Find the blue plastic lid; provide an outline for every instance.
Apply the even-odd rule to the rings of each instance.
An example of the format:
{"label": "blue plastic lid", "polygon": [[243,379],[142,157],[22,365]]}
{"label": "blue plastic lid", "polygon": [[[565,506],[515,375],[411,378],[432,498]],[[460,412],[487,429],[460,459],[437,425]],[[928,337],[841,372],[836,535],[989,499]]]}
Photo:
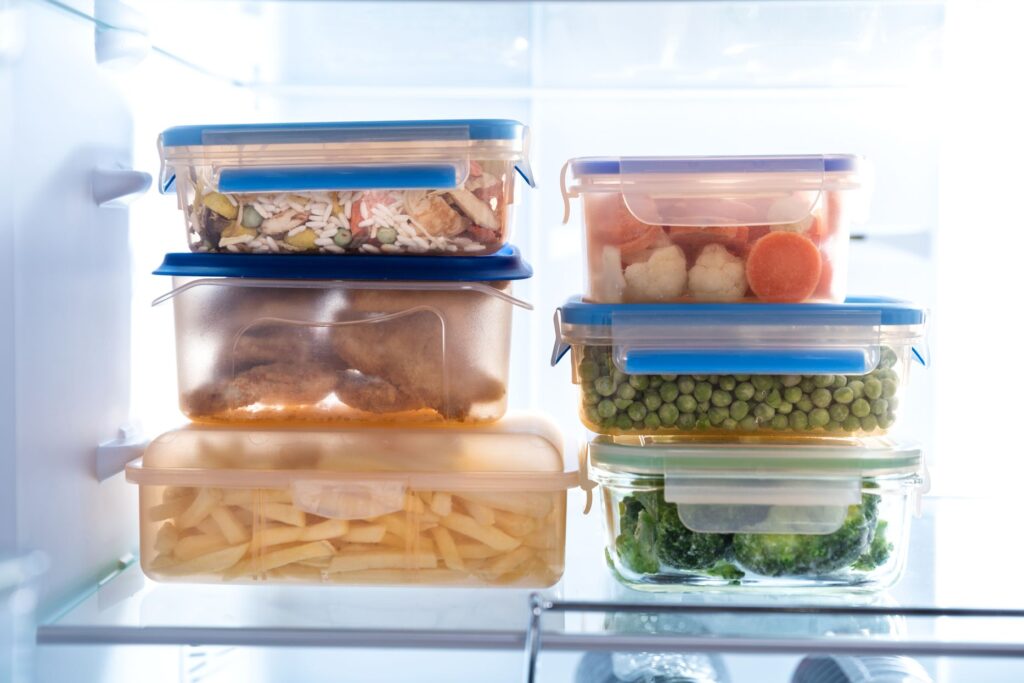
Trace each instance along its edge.
{"label": "blue plastic lid", "polygon": [[485,282],[528,279],[533,273],[531,266],[524,260],[516,247],[507,245],[494,254],[486,256],[332,255],[290,255],[195,253],[168,253],[154,275],[201,277],[224,277],[297,280],[428,281]]}
{"label": "blue plastic lid", "polygon": [[864,320],[864,312],[878,314],[881,325],[915,325],[924,323],[926,310],[909,302],[885,297],[851,297],[841,304],[708,303],[662,304],[657,303],[637,304],[597,304],[583,302],[579,296],[570,299],[561,307],[562,319],[567,324],[598,326],[610,325],[614,314],[624,312],[631,313],[631,322],[637,323],[646,320],[653,324],[663,323],[665,314],[671,314],[673,320],[683,320],[691,316],[702,323],[714,323],[715,315],[722,315],[721,322],[733,322],[740,318],[747,324],[770,324],[785,316],[796,324],[814,324],[815,317],[833,324],[845,315],[851,318],[851,324],[857,324],[856,320]]}
{"label": "blue plastic lid", "polygon": [[461,119],[455,120],[328,122],[260,124],[230,124],[179,126],[166,129],[160,136],[163,147],[239,144],[279,144],[378,141],[464,140],[467,133],[470,140],[513,140],[525,135],[526,126],[518,121],[505,119]]}
{"label": "blue plastic lid", "polygon": [[[844,154],[829,154],[824,155],[739,157],[658,157],[629,159],[629,173],[667,174],[690,173],[764,173],[807,172],[816,168],[828,172],[849,172],[859,170],[860,156]],[[620,158],[586,157],[572,160],[571,169],[574,175],[616,175],[620,173],[622,165]]]}

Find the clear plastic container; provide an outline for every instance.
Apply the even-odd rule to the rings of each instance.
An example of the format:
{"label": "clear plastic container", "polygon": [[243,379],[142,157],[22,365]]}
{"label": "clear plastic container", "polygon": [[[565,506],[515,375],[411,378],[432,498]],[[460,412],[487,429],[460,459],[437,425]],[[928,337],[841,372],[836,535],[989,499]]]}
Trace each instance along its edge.
{"label": "clear plastic container", "polygon": [[[174,301],[179,402],[184,415],[195,421],[223,423],[257,422],[287,425],[302,422],[361,423],[466,423],[498,420],[506,410],[512,307],[531,308],[511,295],[511,280],[529,277],[532,272],[512,246],[503,251],[488,257],[421,257],[411,264],[405,257],[321,257],[314,266],[297,256],[169,254],[157,274],[173,275],[173,290],[153,302]],[[317,279],[342,274],[355,280]],[[396,273],[409,280],[390,280]]]}
{"label": "clear plastic container", "polygon": [[167,433],[152,442],[143,457],[128,466],[127,479],[140,486],[141,567],[150,578],[162,581],[234,583],[274,582],[361,584],[494,585],[541,587],[556,583],[564,569],[566,492],[580,483],[575,458],[567,466],[561,437],[552,423],[535,416],[518,416],[487,427],[452,430],[246,430],[193,426]]}
{"label": "clear plastic container", "polygon": [[903,571],[908,545],[911,514],[923,486],[923,464],[919,449],[883,441],[809,445],[805,443],[745,444],[657,441],[641,438],[625,441],[599,437],[589,444],[590,476],[600,485],[608,538],[607,553],[616,576],[629,587],[654,591],[685,589],[692,587],[804,589],[809,588],[875,590],[894,585]]}
{"label": "clear plastic container", "polygon": [[841,302],[846,298],[849,228],[863,219],[865,211],[863,160],[851,155],[812,155],[804,156],[717,157],[660,157],[578,158],[569,160],[563,169],[561,182],[565,208],[564,222],[569,222],[570,198],[582,197],[587,284],[585,300],[601,303],[645,302],[758,301],[782,303]]}
{"label": "clear plastic container", "polygon": [[579,416],[585,426],[596,433],[614,435],[672,434],[699,437],[845,437],[884,434],[897,423],[913,363],[925,363],[924,329],[925,311],[908,303],[878,298],[863,298],[839,304],[634,304],[628,305],[590,304],[570,299],[555,315],[556,338],[553,365],[571,349],[572,379],[579,387]]}
{"label": "clear plastic container", "polygon": [[40,552],[19,556],[0,556],[0,679],[6,683],[30,683],[34,678],[32,674],[36,640],[35,633],[35,619],[40,578],[47,569],[48,562]]}
{"label": "clear plastic container", "polygon": [[184,211],[190,250],[204,252],[332,254],[489,254],[498,251],[510,238],[517,171],[532,187],[534,183],[528,160],[528,127],[509,120],[454,120],[192,126],[166,129],[157,140],[162,160],[161,191],[177,190],[179,207]]}

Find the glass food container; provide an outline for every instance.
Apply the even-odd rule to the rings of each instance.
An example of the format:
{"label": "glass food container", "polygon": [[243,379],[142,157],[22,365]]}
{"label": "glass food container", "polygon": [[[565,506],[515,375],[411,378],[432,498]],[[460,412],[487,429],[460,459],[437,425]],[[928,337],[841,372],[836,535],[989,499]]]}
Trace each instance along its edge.
{"label": "glass food container", "polygon": [[162,192],[177,190],[179,207],[184,211],[189,246],[191,251],[318,254],[391,254],[482,255],[497,252],[510,238],[517,172],[532,187],[534,183],[528,160],[528,127],[510,120],[444,120],[438,121],[409,121],[186,126],[167,129],[159,137]]}
{"label": "glass food container", "polygon": [[473,423],[497,420],[506,410],[512,308],[531,306],[511,296],[512,280],[527,278],[533,273],[514,247],[486,257],[321,257],[313,262],[300,256],[169,254],[156,274],[173,276],[173,290],[155,300],[154,305],[173,299],[180,408],[194,421],[226,423],[253,422],[288,424],[299,422],[362,423]]}
{"label": "glass food container", "polygon": [[492,585],[543,587],[555,583],[563,573],[567,490],[580,484],[575,456],[568,465],[561,437],[554,425],[539,416],[521,415],[487,426],[470,429],[318,430],[254,430],[191,426],[160,436],[127,469],[127,479],[140,487],[141,567],[150,578],[162,581],[233,583],[275,582],[400,585],[409,584],[465,586]]}
{"label": "glass food container", "polygon": [[586,274],[586,300],[600,303],[690,301],[841,302],[846,298],[849,235],[851,226],[863,220],[865,209],[865,163],[853,155],[808,155],[804,156],[575,158],[568,161],[562,171],[561,184],[565,207],[564,222],[569,222],[570,198],[582,197]]}
{"label": "glass food container", "polygon": [[905,302],[880,298],[852,298],[841,304],[589,304],[572,298],[555,315],[556,341],[551,363],[555,364],[571,349],[572,379],[579,387],[579,415],[584,425],[595,433],[615,435],[672,434],[692,436],[744,436],[768,438],[859,436],[885,433],[897,423],[912,364],[925,363],[924,310]]}
{"label": "glass food container", "polygon": [[588,445],[591,477],[600,485],[607,532],[607,556],[617,578],[631,588],[653,591],[685,590],[689,588],[878,590],[893,585],[903,572],[909,539],[910,518],[924,481],[920,450],[882,440],[866,440],[856,445],[799,443],[741,444],[660,441],[641,437],[618,443],[599,436]]}

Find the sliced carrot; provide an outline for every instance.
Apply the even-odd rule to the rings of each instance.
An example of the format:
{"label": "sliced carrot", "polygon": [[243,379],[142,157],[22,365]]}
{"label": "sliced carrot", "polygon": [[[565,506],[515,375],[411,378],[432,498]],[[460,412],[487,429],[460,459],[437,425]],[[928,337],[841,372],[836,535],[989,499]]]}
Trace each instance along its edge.
{"label": "sliced carrot", "polygon": [[821,272],[818,283],[813,294],[814,298],[831,299],[833,295],[832,291],[833,269],[830,261],[822,254]]}
{"label": "sliced carrot", "polygon": [[586,227],[591,247],[612,246],[621,247],[635,242],[644,244],[643,249],[663,231],[660,226],[646,224],[636,218],[629,210],[620,194],[613,195],[597,195],[585,198]]}
{"label": "sliced carrot", "polygon": [[476,161],[472,160],[469,162],[470,168],[470,176],[477,177],[483,175],[483,169],[480,163]]}
{"label": "sliced carrot", "polygon": [[815,291],[821,275],[822,259],[818,249],[810,239],[798,233],[780,231],[768,234],[757,241],[751,249],[747,259],[746,272],[750,288],[759,299],[772,302],[801,302],[810,297]]}

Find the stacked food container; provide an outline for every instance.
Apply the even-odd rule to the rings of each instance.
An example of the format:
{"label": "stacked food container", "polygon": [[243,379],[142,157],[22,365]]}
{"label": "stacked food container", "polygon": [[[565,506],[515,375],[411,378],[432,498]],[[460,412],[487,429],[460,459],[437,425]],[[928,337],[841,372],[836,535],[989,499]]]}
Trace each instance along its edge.
{"label": "stacked food container", "polygon": [[697,586],[797,588],[881,588],[898,580],[906,557],[911,511],[924,483],[921,451],[888,435],[901,419],[911,366],[923,360],[924,311],[911,304],[890,299],[846,297],[849,229],[864,216],[865,170],[859,157],[843,155],[780,157],[580,158],[568,161],[561,176],[567,221],[572,197],[582,200],[587,277],[586,294],[566,302],[556,313],[554,363],[570,351],[581,421],[596,435],[589,443],[589,472],[602,489],[610,564],[618,578],[635,589],[666,590]]}
{"label": "stacked food container", "polygon": [[564,565],[566,492],[579,481],[575,465],[567,466],[559,431],[537,415],[506,418],[512,308],[529,306],[512,295],[513,282],[532,275],[517,249],[509,245],[517,173],[532,186],[526,127],[512,120],[175,127],[160,135],[163,191],[176,188],[192,253],[168,254],[156,274],[172,278],[172,289],[155,303],[171,301],[174,307],[180,406],[193,425],[160,436],[128,470],[128,479],[140,486],[141,567],[153,579],[176,581],[291,581],[316,583],[547,586],[558,580]]}

